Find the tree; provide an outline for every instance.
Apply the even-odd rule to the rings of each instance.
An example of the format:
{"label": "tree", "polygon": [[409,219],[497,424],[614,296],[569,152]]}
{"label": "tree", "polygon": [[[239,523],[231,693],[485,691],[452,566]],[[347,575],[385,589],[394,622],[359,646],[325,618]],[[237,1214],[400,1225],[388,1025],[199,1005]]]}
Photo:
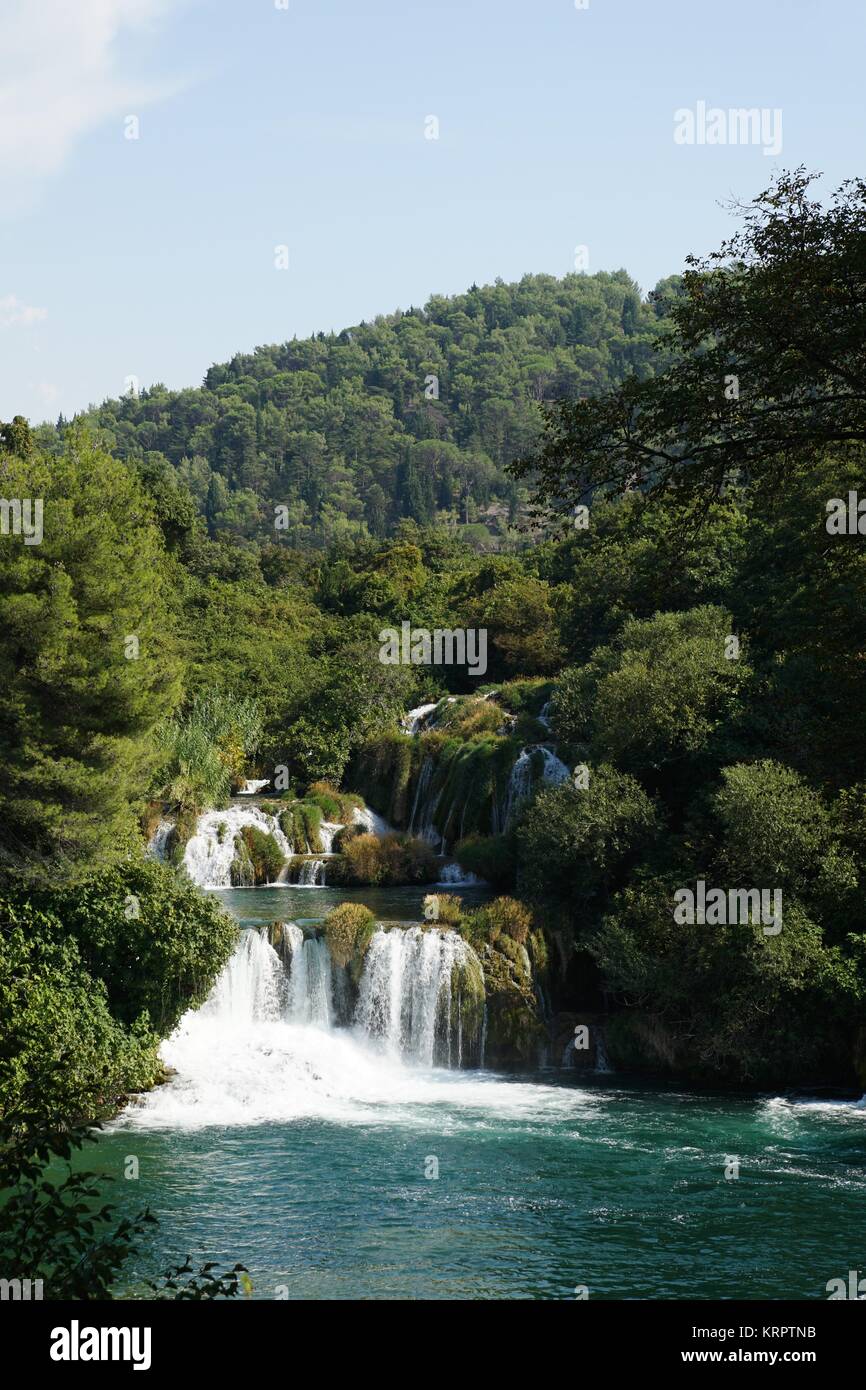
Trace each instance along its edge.
{"label": "tree", "polygon": [[814,177],[801,169],[784,174],[743,209],[744,228],[704,261],[690,256],[679,295],[666,299],[668,314],[656,343],[675,360],[660,376],[632,375],[600,398],[561,402],[548,412],[543,446],[514,465],[516,476],[536,476],[536,505],[562,511],[600,491],[624,492],[637,485],[649,495],[665,491],[701,511],[732,480],[743,478],[770,491],[797,471],[808,470],[816,454],[827,446],[866,441],[866,205],[866,180],[844,182],[827,209],[807,196]]}
{"label": "tree", "polygon": [[163,542],[148,500],[132,472],[99,449],[84,431],[69,432],[63,449],[52,459],[39,452],[4,449],[0,459],[3,495],[42,500],[44,512],[42,543],[29,545],[20,536],[5,536],[0,547],[0,679],[4,692],[0,721],[0,874],[7,877],[71,878],[86,859],[91,866],[114,856],[131,822],[130,807],[145,795],[153,764],[153,729],[177,702],[180,670],[173,643],[167,564]]}
{"label": "tree", "polygon": [[634,778],[603,763],[590,769],[587,785],[581,788],[568,784],[542,789],[523,814],[517,827],[517,889],[538,905],[554,910],[560,919],[572,920],[579,905],[583,926],[591,906],[597,907],[657,836],[660,822],[655,806]]}

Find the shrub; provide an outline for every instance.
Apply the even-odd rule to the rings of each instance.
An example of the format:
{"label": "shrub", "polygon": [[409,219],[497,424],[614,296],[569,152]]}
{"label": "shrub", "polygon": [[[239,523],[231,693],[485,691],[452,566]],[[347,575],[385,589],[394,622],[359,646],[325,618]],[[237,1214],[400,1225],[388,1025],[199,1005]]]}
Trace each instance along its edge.
{"label": "shrub", "polygon": [[532,924],[532,913],[521,902],[509,897],[500,897],[485,906],[482,911],[495,935],[490,939],[495,939],[501,934],[505,934],[521,945],[525,943]]}
{"label": "shrub", "polygon": [[453,853],[462,868],[479,876],[496,887],[513,885],[515,875],[515,848],[513,836],[507,834],[488,836],[472,835],[458,842]]}
{"label": "shrub", "polygon": [[440,926],[451,927],[458,927],[463,919],[464,910],[462,900],[456,895],[445,893],[430,895],[425,900],[425,918],[428,899],[435,903],[436,915],[428,918],[428,920]]}
{"label": "shrub", "polygon": [[251,867],[253,884],[263,884],[275,882],[286,863],[283,853],[273,836],[253,826],[243,826],[236,839],[236,850],[240,850],[238,840],[242,843],[244,852],[238,852],[238,860]]}
{"label": "shrub", "polygon": [[344,902],[327,914],[323,924],[323,933],[332,959],[337,966],[345,967],[353,960],[363,956],[376,928],[375,918],[370,909],[359,903]]}
{"label": "shrub", "polygon": [[492,945],[500,942],[500,949],[507,949],[505,939],[520,946],[526,943],[532,924],[532,913],[521,902],[509,897],[501,897],[469,914],[465,926],[465,934],[476,947],[486,943]]}
{"label": "shrub", "polygon": [[327,820],[347,825],[351,823],[354,809],[363,807],[363,799],[355,794],[340,791],[329,783],[320,781],[312,784],[308,789],[304,798],[306,802],[311,802],[318,806]]}
{"label": "shrub", "polygon": [[344,840],[342,847],[343,857],[341,871],[344,882],[365,885],[393,885],[434,882],[438,875],[438,864],[432,849],[422,840],[402,834],[392,834],[379,838],[367,832]]}
{"label": "shrub", "polygon": [[261,721],[254,701],[229,694],[212,692],[196,697],[185,714],[170,720],[160,730],[159,741],[164,756],[160,779],[165,799],[178,807],[201,811],[224,803],[239,780],[248,756],[255,750],[261,738]]}
{"label": "shrub", "polygon": [[106,985],[111,1012],[129,1025],[145,1011],[154,1030],[164,1035],[172,1030],[186,1010],[203,1004],[215,979],[229,957],[236,941],[237,927],[214,900],[155,861],[143,860],[97,874],[84,882],[73,896],[50,892],[30,897],[63,923],[64,934],[76,940],[87,971]]}

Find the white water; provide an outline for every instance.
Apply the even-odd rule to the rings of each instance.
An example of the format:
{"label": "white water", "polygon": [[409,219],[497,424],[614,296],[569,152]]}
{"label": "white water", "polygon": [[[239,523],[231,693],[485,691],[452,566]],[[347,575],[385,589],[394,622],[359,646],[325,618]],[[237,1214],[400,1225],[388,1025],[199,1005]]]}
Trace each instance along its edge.
{"label": "white water", "polygon": [[168,838],[174,828],[174,822],[163,818],[158,824],[148,844],[146,852],[148,857],[164,862],[166,858],[166,849]]}
{"label": "white water", "polygon": [[447,1062],[460,1060],[462,1037],[452,1035],[451,1008],[451,978],[454,967],[468,961],[471,947],[456,933],[414,927],[406,930],[376,931],[369,945],[355,1015],[356,1023],[367,1036],[379,1039],[392,1056],[404,1056],[429,1066],[436,1060],[437,1043]]}
{"label": "white water", "polygon": [[380,838],[393,832],[393,827],[381,816],[370,808],[366,806],[362,808],[355,807],[353,811],[353,823],[362,826],[366,832],[374,835]]}
{"label": "white water", "polygon": [[326,882],[326,865],[322,859],[307,859],[302,863],[296,885],[298,887],[324,887]]}
{"label": "white water", "polygon": [[282,831],[276,817],[265,813],[255,807],[243,807],[231,806],[225,810],[208,812],[199,818],[195,832],[186,845],[183,864],[191,880],[201,887],[224,888],[231,886],[230,871],[235,855],[234,841],[237,833],[245,826],[253,826],[265,833],[272,835],[287,859],[291,857],[293,850]]}
{"label": "white water", "polygon": [[569,780],[571,775],[567,766],[545,745],[524,747],[513,766],[510,777],[504,815],[504,825],[506,830],[521,804],[528,798],[534,784],[533,762],[535,754],[540,753],[542,758],[542,768],[539,780],[542,784],[557,785]]}
{"label": "white water", "polygon": [[472,950],[456,933],[421,929],[377,931],[370,945],[352,1028],[336,1028],[336,976],[324,941],[304,937],[300,928],[290,923],[283,928],[290,955],[288,979],[279,956],[259,930],[244,929],[232,958],[203,1008],[186,1014],[161,1053],[176,1075],[127,1109],[119,1123],[124,1126],[177,1129],[287,1121],[315,1116],[341,1123],[430,1125],[430,1105],[442,1106],[450,1128],[486,1123],[478,1113],[529,1118],[541,1123],[576,1108],[576,1093],[543,1086],[497,1081],[482,1073],[429,1069],[439,1054],[456,1066],[461,1059],[460,1027],[451,1025],[451,972]]}
{"label": "white water", "polygon": [[330,1029],[333,1021],[333,972],[331,958],[324,941],[312,938],[305,940],[302,930],[294,923],[288,923],[283,927],[291,947],[291,964],[285,1017],[290,1023],[309,1024]]}
{"label": "white water", "polygon": [[402,727],[405,732],[412,735],[417,734],[426,723],[429,715],[437,708],[439,701],[423,704],[408,711],[401,721]]}
{"label": "white water", "polygon": [[418,777],[408,830],[410,834],[419,837],[435,848],[440,848],[443,843],[443,838],[433,822],[441,791],[431,798],[429,791],[434,772],[434,764],[432,758],[426,757],[423,763]]}
{"label": "white water", "polygon": [[246,780],[238,793],[240,795],[255,795],[270,784],[270,779],[265,778],[256,780]]}
{"label": "white water", "polygon": [[484,884],[485,880],[464,869],[456,861],[443,865],[436,886],[475,886]]}
{"label": "white water", "polygon": [[284,986],[285,977],[279,957],[261,932],[247,930],[242,932],[234,953],[218,980],[209,998],[198,1015],[187,1013],[185,1020],[196,1018],[213,1019],[230,1026],[278,1020],[282,1016],[285,991]]}

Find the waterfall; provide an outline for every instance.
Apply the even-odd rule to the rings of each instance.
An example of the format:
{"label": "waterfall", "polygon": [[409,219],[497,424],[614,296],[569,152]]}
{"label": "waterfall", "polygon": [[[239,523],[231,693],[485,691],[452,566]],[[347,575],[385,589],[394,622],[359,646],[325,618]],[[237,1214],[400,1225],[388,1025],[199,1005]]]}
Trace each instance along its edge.
{"label": "waterfall", "polygon": [[285,994],[285,977],[279,956],[267,940],[264,931],[244,929],[235,950],[200,1013],[234,1024],[264,1023],[277,1020],[282,1016]]}
{"label": "waterfall", "polygon": [[[278,816],[266,813],[260,807],[232,805],[225,810],[208,812],[199,817],[194,834],[186,844],[183,863],[189,878],[200,887],[227,888],[231,886],[231,866],[235,856],[235,836],[245,826],[252,826],[273,837],[288,862],[297,848],[300,853],[310,848],[292,845],[281,829]],[[333,841],[344,825],[322,820],[319,829],[322,859],[317,860],[318,883],[324,883],[324,866],[322,860],[333,855]],[[316,878],[301,877],[300,883],[312,886]],[[288,882],[285,870],[278,881]],[[150,844],[154,848],[156,835]],[[374,813],[364,812],[372,817]]]}
{"label": "waterfall", "polygon": [[612,1074],[613,1068],[610,1063],[606,1050],[603,1032],[599,1029],[596,1029],[595,1054],[595,1064],[594,1071],[599,1074]]}
{"label": "waterfall", "polygon": [[207,812],[199,818],[195,833],[187,843],[184,856],[184,866],[190,879],[200,887],[223,888],[231,886],[230,871],[235,856],[234,837],[245,826],[252,826],[273,836],[287,860],[293,852],[275,816],[268,815],[256,807],[243,807],[231,806],[225,810]]}
{"label": "waterfall", "polygon": [[170,836],[175,827],[172,821],[163,818],[158,824],[148,844],[146,852],[148,857],[163,862],[167,860],[167,843]]}
{"label": "waterfall", "polygon": [[428,1066],[438,1062],[450,1065],[462,1058],[464,1014],[468,1003],[476,1002],[464,997],[462,983],[467,967],[479,965],[472,949],[456,932],[415,928],[376,931],[368,948],[355,1011],[355,1025],[367,1035],[380,1041],[387,1052],[405,1057]]}
{"label": "waterfall", "polygon": [[483,884],[485,881],[469,871],[464,869],[455,861],[443,865],[440,871],[440,876],[436,886],[474,886]]}
{"label": "waterfall", "polygon": [[296,886],[301,887],[316,887],[325,886],[326,865],[322,859],[307,859],[302,862]]}
{"label": "waterfall", "polygon": [[290,950],[289,985],[285,1016],[288,1022],[315,1025],[330,1028],[333,1021],[333,974],[331,958],[324,941],[312,937],[305,939],[302,930],[294,923],[286,923],[283,928]]}
{"label": "waterfall", "polygon": [[385,819],[370,808],[366,806],[362,808],[357,807],[353,808],[353,823],[362,826],[366,832],[380,838],[393,832],[393,828]]}
{"label": "waterfall", "polygon": [[266,778],[264,779],[246,780],[238,793],[240,795],[252,796],[258,794],[261,790],[269,785],[270,779]]}
{"label": "waterfall", "polygon": [[435,825],[433,820],[441,794],[441,790],[434,796],[430,796],[430,786],[434,772],[434,761],[427,756],[422,765],[418,778],[408,830],[409,834],[417,835],[436,849],[443,845],[443,838]]}
{"label": "waterfall", "polygon": [[437,708],[439,701],[423,704],[408,711],[401,721],[402,728],[407,734],[416,735],[426,723],[429,715]]}
{"label": "waterfall", "polygon": [[533,763],[537,754],[541,756],[542,765],[539,782],[549,785],[557,785],[570,779],[571,774],[567,766],[545,745],[531,745],[522,749],[511,770],[503,819],[506,830],[521,804],[529,797],[535,780],[533,773]]}

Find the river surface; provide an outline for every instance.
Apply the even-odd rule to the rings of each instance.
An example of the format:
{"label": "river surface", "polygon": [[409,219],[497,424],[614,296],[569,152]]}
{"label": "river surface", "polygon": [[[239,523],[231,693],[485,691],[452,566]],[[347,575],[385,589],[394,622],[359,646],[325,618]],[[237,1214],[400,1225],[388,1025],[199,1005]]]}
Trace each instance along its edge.
{"label": "river surface", "polygon": [[[519,1076],[411,1064],[350,1029],[286,1021],[260,1005],[267,986],[258,937],[254,966],[237,966],[232,991],[186,1020],[164,1051],[177,1076],[133,1106],[103,1136],[87,1161],[117,1179],[109,1195],[125,1215],[149,1204],[161,1223],[128,1268],[132,1283],[186,1257],[247,1265],[256,1299],[573,1299],[582,1287],[590,1298],[825,1299],[827,1281],[866,1268],[866,1108],[863,1104],[706,1094],[638,1085],[616,1075],[583,1080],[560,1069]],[[424,890],[273,889],[228,890],[219,896],[244,924],[318,918],[338,901],[357,895],[385,920],[419,920]],[[138,1180],[124,1180],[129,1157],[138,1158]]]}

